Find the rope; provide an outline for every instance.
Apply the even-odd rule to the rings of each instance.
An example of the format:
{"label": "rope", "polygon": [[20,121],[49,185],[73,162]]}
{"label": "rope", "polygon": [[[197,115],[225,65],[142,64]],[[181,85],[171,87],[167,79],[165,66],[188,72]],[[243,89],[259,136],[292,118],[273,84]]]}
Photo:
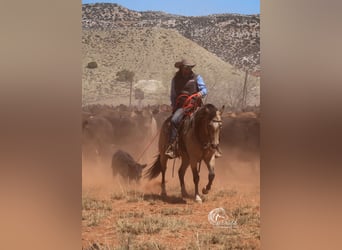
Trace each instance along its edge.
{"label": "rope", "polygon": [[159,134],[161,130],[160,128],[156,134],[148,144],[145,148],[141,154],[138,158],[137,162],[139,162],[142,157],[145,153],[147,149],[148,149]]}
{"label": "rope", "polygon": [[185,94],[180,94],[177,98],[175,107],[178,107],[180,102],[181,98],[186,98],[183,103],[182,107],[184,110],[185,115],[189,116],[189,115],[193,113],[195,109],[199,106],[201,106],[202,100],[201,98],[198,98],[198,93],[195,93],[191,95]]}
{"label": "rope", "polygon": [[185,110],[185,114],[188,115],[192,114],[195,110],[197,107],[201,106],[201,103],[202,101],[200,97],[199,99],[197,93],[190,95],[185,101],[183,105],[183,109]]}

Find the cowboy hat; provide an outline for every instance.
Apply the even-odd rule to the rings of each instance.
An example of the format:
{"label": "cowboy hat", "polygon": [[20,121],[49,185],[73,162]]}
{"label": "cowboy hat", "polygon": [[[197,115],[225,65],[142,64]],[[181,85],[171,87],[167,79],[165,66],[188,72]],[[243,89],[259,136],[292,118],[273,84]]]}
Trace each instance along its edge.
{"label": "cowboy hat", "polygon": [[180,61],[176,62],[174,66],[177,68],[181,68],[183,66],[194,67],[196,64],[191,61],[187,59],[183,59]]}

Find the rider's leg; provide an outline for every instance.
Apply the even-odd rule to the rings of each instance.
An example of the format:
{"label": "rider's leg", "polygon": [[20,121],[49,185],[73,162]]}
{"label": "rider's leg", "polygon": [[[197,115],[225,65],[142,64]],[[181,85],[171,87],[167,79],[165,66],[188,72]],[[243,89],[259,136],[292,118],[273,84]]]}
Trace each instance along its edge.
{"label": "rider's leg", "polygon": [[175,141],[177,134],[180,122],[181,122],[184,116],[184,109],[182,108],[180,108],[176,110],[171,119],[171,130],[170,141],[168,142],[173,143]]}
{"label": "rider's leg", "polygon": [[169,140],[169,144],[168,148],[165,153],[167,155],[171,158],[175,158],[175,144],[179,125],[184,116],[184,110],[181,108],[180,108],[176,110],[171,119],[171,128]]}

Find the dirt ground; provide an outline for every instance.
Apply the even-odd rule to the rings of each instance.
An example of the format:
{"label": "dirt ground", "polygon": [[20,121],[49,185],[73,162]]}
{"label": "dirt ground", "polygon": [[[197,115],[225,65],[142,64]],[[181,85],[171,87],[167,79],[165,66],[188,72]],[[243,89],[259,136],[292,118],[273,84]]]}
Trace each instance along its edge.
{"label": "dirt ground", "polygon": [[[211,191],[206,195],[202,195],[203,203],[196,203],[193,198],[181,198],[178,176],[178,167],[181,161],[176,158],[174,172],[173,168],[173,160],[169,161],[166,176],[166,187],[168,196],[164,198],[160,196],[161,175],[150,181],[143,178],[139,184],[133,182],[128,184],[120,177],[114,178],[111,173],[109,160],[103,162],[83,163],[82,180],[82,249],[260,249],[260,160],[258,155],[247,156],[236,150],[223,148],[223,157],[216,160],[215,171],[216,175]],[[235,225],[223,228],[216,227],[209,223],[208,218],[209,211],[220,207],[224,208],[226,215],[225,221],[235,222]],[[194,187],[190,168],[188,168],[185,178],[186,186],[189,194],[194,194]],[[200,190],[207,184],[208,174],[206,166],[202,164],[200,174]],[[143,163],[148,163],[149,168],[155,159],[149,150],[142,158]],[[140,154],[133,154],[135,158]]]}

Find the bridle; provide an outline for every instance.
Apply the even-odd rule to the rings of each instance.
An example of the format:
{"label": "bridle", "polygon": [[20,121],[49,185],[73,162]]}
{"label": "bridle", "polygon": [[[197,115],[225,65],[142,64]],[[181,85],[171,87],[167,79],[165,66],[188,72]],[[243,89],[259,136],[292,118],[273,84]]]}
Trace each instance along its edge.
{"label": "bridle", "polygon": [[215,137],[211,132],[210,127],[213,127],[212,123],[217,123],[218,125],[214,132],[215,134],[219,132],[219,131],[222,127],[222,121],[221,119],[217,119],[213,118],[207,125],[207,134],[209,135],[210,141],[204,144],[204,149],[217,149],[219,144],[214,142],[214,137]]}

